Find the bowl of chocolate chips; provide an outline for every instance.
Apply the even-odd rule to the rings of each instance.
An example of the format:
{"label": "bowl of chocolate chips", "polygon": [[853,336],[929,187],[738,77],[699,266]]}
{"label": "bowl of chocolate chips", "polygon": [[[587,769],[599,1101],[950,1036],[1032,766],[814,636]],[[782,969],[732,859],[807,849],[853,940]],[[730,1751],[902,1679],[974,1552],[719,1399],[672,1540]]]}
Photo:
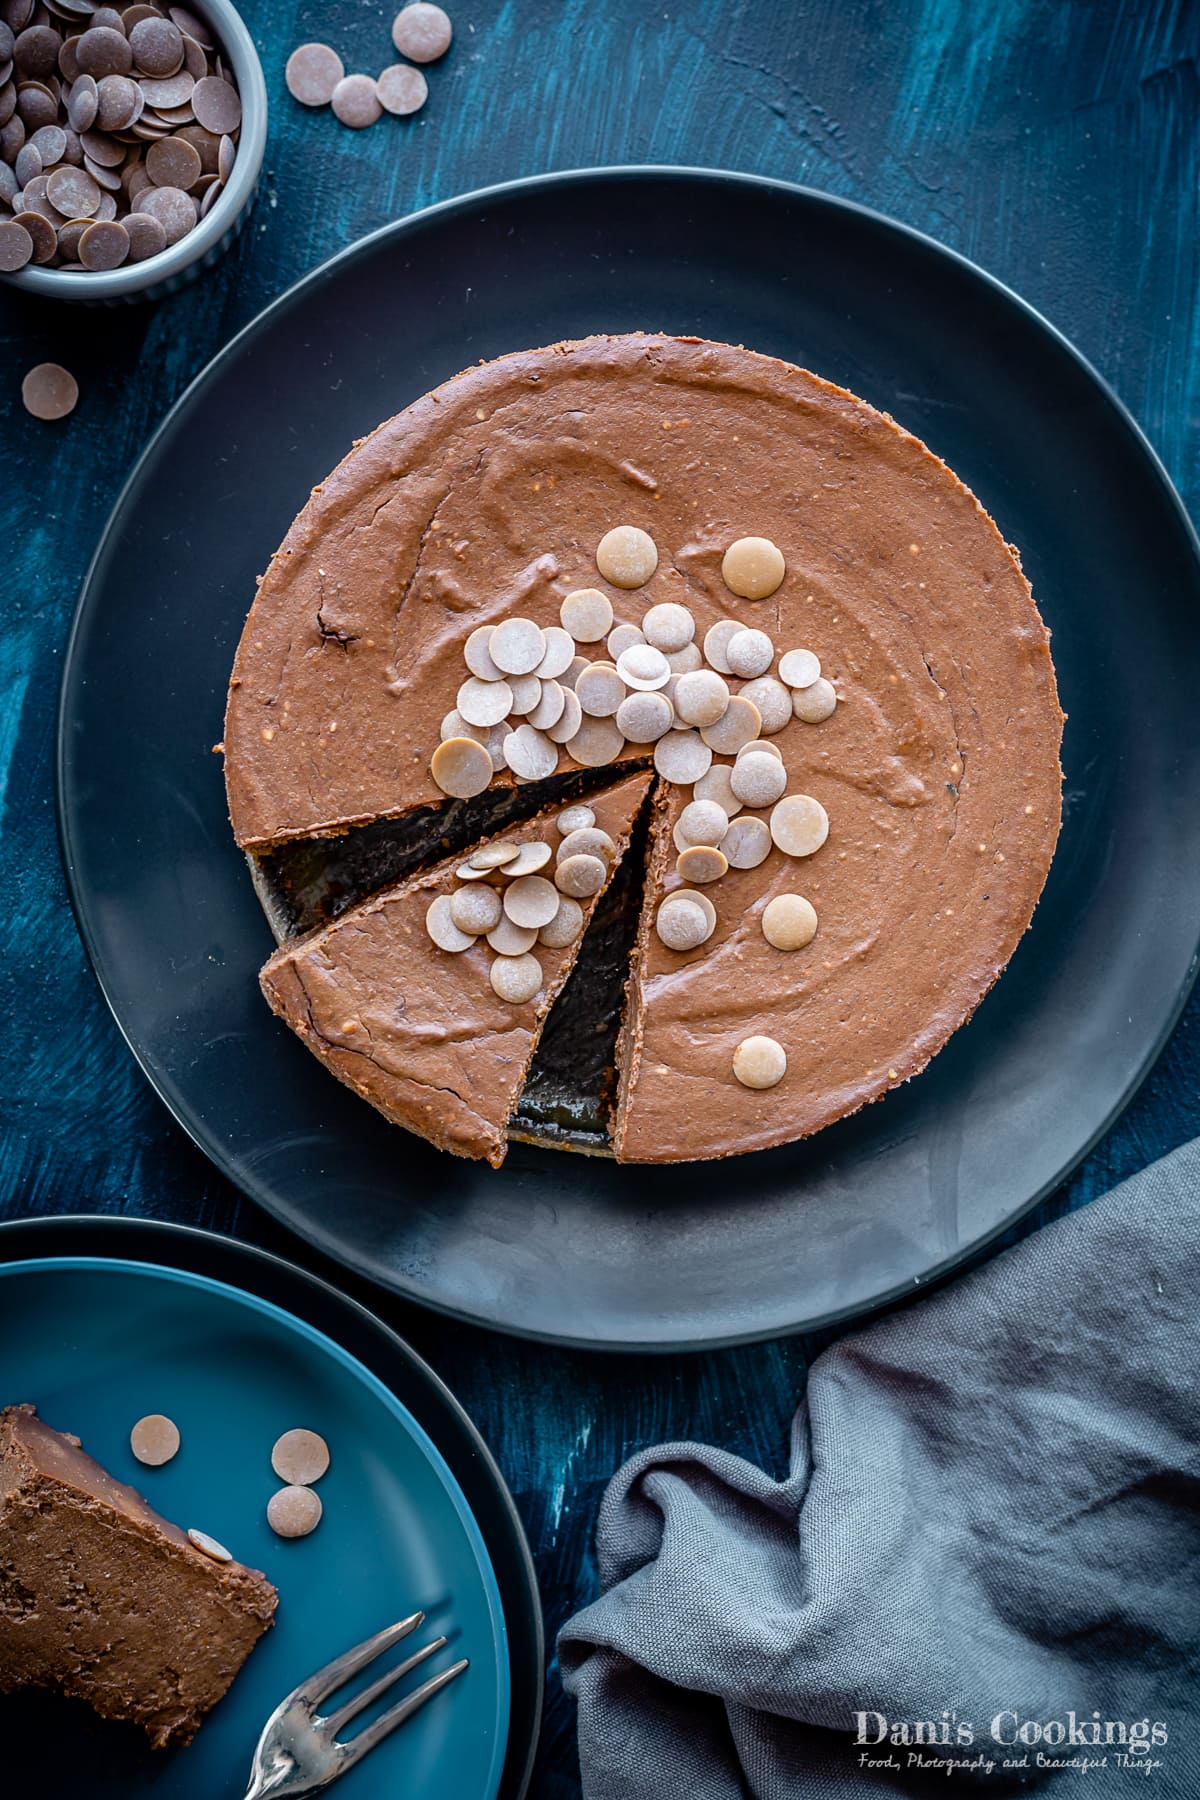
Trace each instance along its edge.
{"label": "bowl of chocolate chips", "polygon": [[266,138],[267,100],[261,64],[247,28],[229,0],[194,0],[187,6],[131,0],[105,5],[89,0],[0,0],[0,279],[54,298],[104,304],[159,297],[194,277],[217,258],[245,221],[258,181]]}

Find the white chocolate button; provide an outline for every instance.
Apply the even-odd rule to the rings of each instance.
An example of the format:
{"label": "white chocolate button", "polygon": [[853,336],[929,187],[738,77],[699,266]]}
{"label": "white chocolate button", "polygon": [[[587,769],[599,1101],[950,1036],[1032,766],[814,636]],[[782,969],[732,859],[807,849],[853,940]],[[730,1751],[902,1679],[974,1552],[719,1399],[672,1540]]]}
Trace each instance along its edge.
{"label": "white chocolate button", "polygon": [[623,700],[615,716],[616,723],[626,740],[635,743],[654,743],[672,728],[675,717],[674,708],[663,692],[634,692]]}
{"label": "white chocolate button", "polygon": [[559,832],[565,837],[575,831],[594,827],[596,820],[596,815],[591,807],[582,804],[569,807],[560,814],[556,822]]}
{"label": "white chocolate button", "polygon": [[436,897],[427,910],[425,922],[428,935],[438,948],[451,953],[460,953],[468,949],[475,941],[474,936],[461,930],[454,921],[451,909],[451,896],[443,894]]}
{"label": "white chocolate button", "polygon": [[779,678],[791,689],[802,689],[810,687],[821,675],[820,661],[812,651],[805,649],[796,649],[786,652],[780,659],[778,671]]}
{"label": "white chocolate button", "polygon": [[735,764],[748,755],[762,754],[767,755],[779,762],[783,761],[782,753],[777,745],[765,739],[760,738],[743,745],[735,755]]}
{"label": "white chocolate button", "polygon": [[484,681],[473,675],[460,686],[456,699],[456,709],[470,725],[490,727],[506,719],[512,708],[513,698],[512,689],[506,680]]}
{"label": "white chocolate button", "polygon": [[585,669],[591,666],[593,659],[577,654],[572,660],[567,670],[560,679],[563,686],[573,691],[579,676]]}
{"label": "white chocolate button", "polygon": [[700,846],[719,847],[729,827],[729,818],[722,807],[712,800],[695,799],[683,809],[676,826],[677,842],[681,840],[684,847]]}
{"label": "white chocolate button", "polygon": [[615,714],[625,696],[625,685],[615,667],[606,662],[598,662],[591,665],[581,673],[574,689],[584,714],[593,718],[607,718]]}
{"label": "white chocolate button", "polygon": [[542,685],[537,676],[531,675],[511,676],[507,680],[513,696],[511,711],[512,716],[528,716],[540,704]]}
{"label": "white chocolate button", "polygon": [[678,674],[694,672],[703,666],[703,658],[700,647],[692,641],[680,649],[668,653],[668,662],[673,673]]}
{"label": "white chocolate button", "polygon": [[503,902],[505,913],[515,924],[536,930],[554,918],[558,909],[559,896],[552,882],[539,875],[530,875],[516,879],[504,891]]}
{"label": "white chocolate button", "polygon": [[[456,889],[450,897],[450,915],[453,923],[465,934],[473,936],[484,935],[496,926],[502,915],[502,905],[499,893],[490,884],[473,884]],[[283,1477],[287,1479],[286,1471],[277,1470]]]}
{"label": "white chocolate button", "polygon": [[712,750],[694,730],[671,731],[654,745],[654,765],[658,773],[665,779],[680,785],[690,785],[701,778],[708,770],[712,761]]}
{"label": "white chocolate button", "polygon": [[582,933],[584,925],[584,913],[577,901],[565,895],[560,899],[558,912],[555,918],[539,929],[538,940],[548,947],[562,949],[575,942]]}
{"label": "white chocolate button", "polygon": [[586,767],[599,767],[614,761],[623,749],[625,741],[613,718],[584,718],[578,732],[566,744],[567,751],[577,762]]}
{"label": "white chocolate button", "polygon": [[278,1490],[267,1503],[267,1523],[277,1535],[286,1539],[295,1539],[309,1535],[320,1522],[323,1511],[321,1499],[311,1488],[301,1485],[289,1485]]}
{"label": "white chocolate button", "polygon": [[519,926],[505,916],[487,935],[487,942],[497,954],[507,957],[517,957],[528,953],[538,940],[538,929]]}
{"label": "white chocolate button", "polygon": [[455,707],[445,714],[441,722],[439,736],[441,742],[456,737],[468,737],[486,745],[488,734],[495,727],[475,727],[465,720]]}
{"label": "white chocolate button", "polygon": [[504,745],[513,728],[506,720],[488,730],[485,745],[491,758],[494,773],[497,773],[506,766],[504,755]]}
{"label": "white chocolate button", "polygon": [[714,724],[703,729],[701,735],[705,744],[718,753],[732,755],[745,745],[758,737],[761,727],[761,717],[756,706],[741,695],[732,697],[726,710]]}
{"label": "white chocolate button", "polygon": [[583,720],[582,708],[574,690],[564,684],[560,684],[564,699],[563,711],[558,721],[548,729],[547,734],[555,744],[566,744],[579,730]]}
{"label": "white chocolate button", "polygon": [[733,793],[730,780],[732,771],[728,764],[714,763],[708,773],[694,785],[693,792],[695,800],[712,801],[719,805],[730,819],[741,810],[741,804]]}
{"label": "white chocolate button", "polygon": [[771,639],[763,631],[747,629],[740,631],[730,638],[725,648],[726,659],[733,673],[744,678],[758,677],[769,669],[774,658],[774,646]]}
{"label": "white chocolate button", "polygon": [[822,677],[806,688],[795,691],[792,698],[793,710],[796,717],[806,723],[815,724],[822,722],[833,714],[838,704],[837,692],[828,680]]}
{"label": "white chocolate button", "polygon": [[731,866],[740,869],[747,869],[759,866],[768,856],[771,846],[771,834],[766,822],[760,818],[746,817],[733,820],[721,846]]}
{"label": "white chocolate button", "polygon": [[485,846],[473,853],[468,860],[470,866],[474,869],[489,871],[512,863],[520,853],[520,846],[511,841],[501,840],[493,844]]}
{"label": "white chocolate button", "polygon": [[762,934],[773,947],[786,951],[792,951],[807,946],[815,936],[818,926],[817,914],[809,901],[802,896],[791,894],[783,894],[773,897],[764,910],[761,922]]}
{"label": "white chocolate button", "polygon": [[778,1042],[766,1036],[752,1036],[743,1040],[733,1054],[733,1072],[737,1080],[748,1089],[762,1090],[772,1088],[783,1079],[787,1068],[786,1053]]}
{"label": "white chocolate button", "polygon": [[536,996],[542,985],[542,970],[536,958],[531,953],[515,957],[499,956],[492,962],[489,974],[491,985],[499,997],[513,1004],[524,1004]]}
{"label": "white chocolate button", "polygon": [[786,570],[784,557],[776,545],[768,539],[759,537],[745,537],[735,541],[726,551],[722,563],[722,577],[731,591],[741,597],[754,600],[764,599],[775,593],[783,581]]}
{"label": "white chocolate button", "polygon": [[691,888],[676,889],[668,895],[664,904],[685,899],[698,905],[704,913],[708,921],[711,935],[717,924],[717,911],[712,901],[701,889]]}
{"label": "white chocolate button", "polygon": [[186,1534],[193,1546],[214,1561],[221,1563],[230,1563],[233,1559],[231,1553],[217,1540],[206,1533],[194,1528],[189,1528]]}
{"label": "white chocolate button", "polygon": [[646,642],[644,634],[639,627],[631,624],[622,624],[615,627],[609,634],[606,640],[606,647],[609,656],[615,664],[623,653],[628,649]]}
{"label": "white chocolate button", "polygon": [[558,749],[555,744],[529,724],[524,724],[513,731],[505,741],[503,748],[505,762],[514,774],[530,780],[544,778],[552,774],[557,766]]}
{"label": "white chocolate button", "polygon": [[494,628],[487,648],[492,660],[503,673],[517,675],[533,674],[547,652],[544,634],[534,621],[522,616],[514,616],[503,621]]}
{"label": "white chocolate button", "polygon": [[698,947],[712,934],[705,912],[692,900],[671,896],[661,904],[655,919],[655,929],[660,939],[669,949],[682,953]]}
{"label": "white chocolate button", "polygon": [[321,1435],[310,1430],[297,1428],[284,1433],[276,1440],[271,1453],[271,1467],[282,1481],[292,1486],[308,1486],[321,1478],[330,1467],[330,1456],[327,1443]]}
{"label": "white chocolate button", "polygon": [[597,567],[604,578],[622,589],[634,589],[646,584],[658,566],[658,551],[653,539],[643,530],[635,526],[621,525],[607,531],[595,550]]}
{"label": "white chocolate button", "polygon": [[617,672],[625,684],[636,691],[653,691],[664,687],[672,674],[664,653],[645,642],[628,648],[620,656],[617,663]]}
{"label": "white chocolate button", "polygon": [[731,777],[731,784],[734,794],[747,806],[755,809],[771,805],[781,797],[786,790],[788,777],[781,761],[761,752],[751,752],[737,759]]}
{"label": "white chocolate button", "polygon": [[568,670],[575,655],[575,640],[569,632],[559,625],[542,629],[546,648],[542,661],[533,672],[543,681],[556,679]]}
{"label": "white chocolate button", "polygon": [[584,899],[600,892],[607,879],[607,865],[600,857],[586,854],[574,854],[564,859],[558,866],[555,873],[555,886],[563,893],[577,899]]}
{"label": "white chocolate button", "polygon": [[726,712],[730,699],[729,687],[722,676],[710,670],[681,673],[674,689],[673,701],[677,717],[686,724],[703,727],[715,724]]}
{"label": "white chocolate button", "polygon": [[464,646],[464,661],[471,674],[485,681],[496,681],[502,678],[502,672],[493,661],[488,648],[494,628],[491,624],[477,628],[469,635]]}
{"label": "white chocolate button", "polygon": [[556,860],[561,862],[574,855],[586,855],[598,857],[607,864],[616,859],[617,845],[610,835],[602,829],[593,826],[578,828],[566,835],[557,849]]}
{"label": "white chocolate button", "polygon": [[728,642],[746,628],[739,620],[726,619],[716,622],[706,633],[703,646],[705,658],[711,667],[723,675],[730,675],[732,671],[726,657]]}
{"label": "white chocolate button", "polygon": [[664,653],[679,652],[693,641],[696,627],[694,617],[687,608],[677,603],[667,602],[650,607],[643,618],[642,627],[646,642]]}
{"label": "white chocolate button", "polygon": [[504,880],[516,879],[537,872],[548,864],[553,854],[551,845],[541,840],[535,840],[520,845],[517,856],[499,871]]}
{"label": "white chocolate button", "polygon": [[676,868],[681,878],[688,883],[708,884],[721,878],[728,871],[728,861],[720,849],[695,845],[681,852],[677,860]]}
{"label": "white chocolate button", "polygon": [[764,676],[748,682],[740,691],[739,697],[752,703],[758,710],[761,722],[760,729],[764,735],[770,735],[781,730],[790,722],[792,714],[792,696],[790,690],[772,676]]}
{"label": "white chocolate button", "polygon": [[558,722],[565,709],[567,691],[555,680],[540,680],[541,695],[538,704],[528,714],[528,723],[537,730],[546,731]]}
{"label": "white chocolate button", "polygon": [[135,1458],[147,1466],[156,1467],[166,1464],[177,1454],[181,1441],[178,1427],[167,1415],[153,1414],[141,1418],[132,1429],[130,1436],[130,1447]]}
{"label": "white chocolate button", "polygon": [[444,792],[456,798],[468,798],[482,792],[488,785],[494,772],[492,758],[487,748],[473,739],[457,738],[442,742],[433,753],[429,769],[436,784]]}
{"label": "white chocolate button", "polygon": [[604,638],[612,626],[613,612],[611,601],[602,591],[594,588],[585,588],[569,593],[560,604],[560,617],[562,625],[575,641],[582,643],[592,643]]}
{"label": "white chocolate button", "polygon": [[829,822],[825,809],[816,799],[803,794],[794,794],[781,799],[774,807],[770,820],[770,833],[775,844],[786,854],[793,857],[804,857],[812,854],[824,844],[828,836]]}

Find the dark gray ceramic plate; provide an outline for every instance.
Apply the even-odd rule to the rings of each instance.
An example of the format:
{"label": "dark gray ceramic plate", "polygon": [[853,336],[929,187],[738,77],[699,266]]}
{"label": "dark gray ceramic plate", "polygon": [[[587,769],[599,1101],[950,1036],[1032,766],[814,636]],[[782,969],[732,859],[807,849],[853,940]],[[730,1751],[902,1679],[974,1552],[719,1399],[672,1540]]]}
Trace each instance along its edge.
{"label": "dark gray ceramic plate", "polygon": [[[979,1249],[1064,1178],[1125,1105],[1166,1039],[1193,979],[1200,858],[1200,570],[1196,539],[1158,461],[1110,391],[1046,322],[970,264],[891,221],[820,194],[741,175],[635,168],[551,176],[459,199],[387,228],[316,271],[239,336],[195,383],[159,431],[119,501],[82,595],[63,680],[59,806],[65,857],[81,929],[107,998],[141,1064],[176,1117],[222,1169],[273,1214],[330,1255],[429,1306],[529,1335],[604,1346],[687,1346],[763,1337],[850,1315],[914,1289]],[[256,576],[307,494],[356,437],[467,362],[561,337],[653,327],[732,340],[802,363],[887,409],[949,461],[1017,544],[1053,636],[1067,725],[1065,831],[1035,923],[994,992],[920,1079],[809,1142],[723,1164],[647,1171],[516,1145],[501,1173],[453,1160],[398,1132],[333,1082],[264,1007],[254,977],[273,942],[228,829],[217,757],[226,681]]]}

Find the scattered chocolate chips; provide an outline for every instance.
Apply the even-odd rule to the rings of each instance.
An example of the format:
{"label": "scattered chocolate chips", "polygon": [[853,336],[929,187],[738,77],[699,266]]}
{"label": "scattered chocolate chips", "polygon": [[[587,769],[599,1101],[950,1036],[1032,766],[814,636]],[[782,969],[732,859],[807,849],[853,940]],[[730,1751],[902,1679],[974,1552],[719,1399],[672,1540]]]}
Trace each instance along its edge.
{"label": "scattered chocolate chips", "polygon": [[787,1060],[783,1047],[771,1037],[755,1035],[742,1040],[733,1054],[733,1072],[737,1080],[748,1089],[764,1090],[776,1086],[786,1074]]}
{"label": "scattered chocolate chips", "polygon": [[36,418],[46,421],[57,421],[73,411],[78,399],[78,385],[75,379],[65,368],[53,363],[43,363],[32,368],[25,376],[22,385],[22,399],[27,411]]}
{"label": "scattered chocolate chips", "polygon": [[193,1546],[212,1560],[221,1563],[230,1563],[233,1559],[231,1553],[218,1541],[205,1532],[190,1527],[186,1534]]}
{"label": "scattered chocolate chips", "polygon": [[[213,208],[232,175],[241,120],[241,99],[210,29],[185,8],[144,5],[97,7],[89,0],[57,0],[37,12],[23,0],[2,0],[0,21],[0,272],[15,272],[29,263],[68,270],[108,270],[146,260],[182,238]],[[175,196],[167,203],[152,198],[159,191]]]}

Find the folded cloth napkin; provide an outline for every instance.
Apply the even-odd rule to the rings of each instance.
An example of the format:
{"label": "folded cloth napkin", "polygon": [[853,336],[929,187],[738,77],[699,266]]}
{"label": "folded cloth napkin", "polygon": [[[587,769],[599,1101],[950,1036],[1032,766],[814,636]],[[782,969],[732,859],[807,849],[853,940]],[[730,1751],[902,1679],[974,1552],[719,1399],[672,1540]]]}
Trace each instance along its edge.
{"label": "folded cloth napkin", "polygon": [[565,1684],[577,1696],[584,1800],[825,1800],[967,1791],[1200,1796],[1200,1140],[1008,1251],[951,1287],[842,1341],[816,1360],[792,1430],[791,1473],[782,1483],[726,1452],[684,1442],[641,1452],[612,1480],[597,1535],[602,1597],[567,1624],[558,1641]]}

